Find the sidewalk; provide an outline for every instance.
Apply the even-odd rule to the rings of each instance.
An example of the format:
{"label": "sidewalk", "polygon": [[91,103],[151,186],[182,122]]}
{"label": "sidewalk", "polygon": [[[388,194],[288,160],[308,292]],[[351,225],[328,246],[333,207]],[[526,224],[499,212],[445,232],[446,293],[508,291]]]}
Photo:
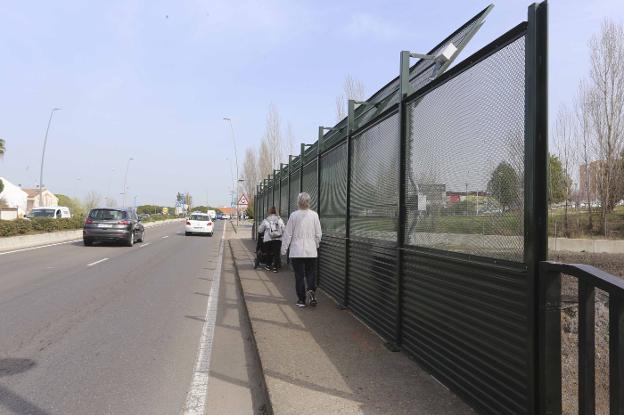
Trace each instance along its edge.
{"label": "sidewalk", "polygon": [[450,414],[475,414],[470,408],[403,354],[390,352],[378,337],[346,311],[337,310],[334,302],[320,291],[318,295],[319,305],[315,308],[298,309],[295,305],[294,280],[292,272],[285,268],[275,274],[253,269],[252,261],[255,242],[251,240],[249,227],[239,227],[238,232],[229,234],[231,248],[235,259],[273,410],[275,414],[425,414],[429,415]]}

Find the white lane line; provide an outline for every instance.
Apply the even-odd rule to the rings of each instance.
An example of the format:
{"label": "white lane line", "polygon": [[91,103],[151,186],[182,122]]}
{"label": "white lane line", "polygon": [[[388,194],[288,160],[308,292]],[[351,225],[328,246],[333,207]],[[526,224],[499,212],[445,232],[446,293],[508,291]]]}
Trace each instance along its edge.
{"label": "white lane line", "polygon": [[82,239],[75,239],[77,240],[73,240],[62,242],[44,245],[33,247],[19,249],[10,251],[0,252],[0,256],[9,254],[34,250],[50,247],[76,242],[82,241]]}
{"label": "white lane line", "polygon": [[167,235],[163,236],[160,238],[164,239],[170,237]]}
{"label": "white lane line", "polygon": [[146,242],[148,243],[144,243],[139,246],[141,248],[147,246],[151,244],[151,242]]}
{"label": "white lane line", "polygon": [[188,415],[200,415],[205,413],[206,400],[210,370],[210,364],[214,333],[217,314],[219,290],[220,285],[225,233],[226,229],[224,226],[218,254],[217,262],[213,277],[207,305],[206,313],[199,345],[198,355],[189,392],[187,396],[183,414]]}
{"label": "white lane line", "polygon": [[104,258],[102,259],[86,265],[89,267],[90,267],[103,262],[109,260],[109,258]]}

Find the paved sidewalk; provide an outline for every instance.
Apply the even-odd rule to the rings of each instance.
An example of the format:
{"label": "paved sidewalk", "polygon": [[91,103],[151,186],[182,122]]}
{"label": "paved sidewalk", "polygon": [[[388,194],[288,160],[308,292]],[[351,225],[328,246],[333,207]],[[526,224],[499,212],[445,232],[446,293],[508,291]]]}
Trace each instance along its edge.
{"label": "paved sidewalk", "polygon": [[320,292],[318,296],[319,304],[316,308],[299,309],[295,307],[294,276],[287,268],[276,274],[252,269],[254,242],[249,237],[249,227],[240,227],[237,233],[229,233],[230,242],[239,273],[272,407],[275,414],[411,414],[437,415],[442,414],[475,414],[470,408],[403,354],[390,352],[378,337],[347,312],[338,310],[332,300]]}

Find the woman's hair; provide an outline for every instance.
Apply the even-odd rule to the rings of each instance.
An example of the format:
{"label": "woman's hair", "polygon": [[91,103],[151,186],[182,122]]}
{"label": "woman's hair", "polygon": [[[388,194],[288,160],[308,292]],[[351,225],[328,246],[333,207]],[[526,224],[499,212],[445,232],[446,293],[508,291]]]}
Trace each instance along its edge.
{"label": "woman's hair", "polygon": [[310,205],[311,199],[310,195],[306,192],[301,192],[303,193],[299,193],[297,200],[298,208],[301,209],[309,209]]}
{"label": "woman's hair", "polygon": [[269,215],[276,214],[277,214],[277,211],[275,206],[271,206],[273,207],[270,207],[269,212],[268,210]]}

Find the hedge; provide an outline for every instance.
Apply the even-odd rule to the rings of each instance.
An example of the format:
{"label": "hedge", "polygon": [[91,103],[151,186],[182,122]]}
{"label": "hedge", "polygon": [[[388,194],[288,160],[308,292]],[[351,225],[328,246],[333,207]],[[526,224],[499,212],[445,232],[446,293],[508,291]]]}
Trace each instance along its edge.
{"label": "hedge", "polygon": [[[59,219],[51,218],[34,218],[31,220],[24,219],[8,220],[0,220],[0,237],[5,237],[29,234],[54,232],[58,231],[82,229],[84,224],[84,217],[80,216],[76,216],[71,218],[63,218]],[[173,218],[168,216],[158,215],[153,215],[144,219],[143,222],[153,222]]]}

